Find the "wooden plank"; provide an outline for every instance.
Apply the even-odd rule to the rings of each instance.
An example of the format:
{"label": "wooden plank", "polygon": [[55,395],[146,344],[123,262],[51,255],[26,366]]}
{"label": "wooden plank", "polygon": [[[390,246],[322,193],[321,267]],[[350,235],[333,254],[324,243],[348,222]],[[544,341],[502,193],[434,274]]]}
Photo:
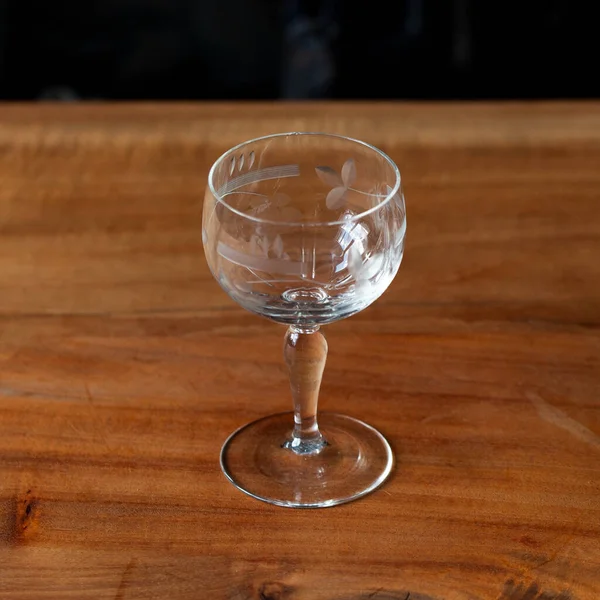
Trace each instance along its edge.
{"label": "wooden plank", "polygon": [[[600,113],[598,103],[394,104],[319,104],[83,105],[79,106],[5,105],[0,112],[0,598],[182,598],[298,600],[499,600],[596,600],[600,595]],[[382,489],[358,502],[325,510],[295,512],[248,499],[228,483],[218,469],[219,446],[232,430],[253,418],[287,409],[289,401],[281,348],[284,329],[242,311],[216,286],[204,262],[200,237],[201,202],[209,164],[231,144],[275,130],[329,130],[363,138],[390,153],[402,170],[408,211],[406,259],[389,291],[367,311],[325,329],[330,349],[320,408],[363,418],[388,436],[398,459],[393,477]]]}

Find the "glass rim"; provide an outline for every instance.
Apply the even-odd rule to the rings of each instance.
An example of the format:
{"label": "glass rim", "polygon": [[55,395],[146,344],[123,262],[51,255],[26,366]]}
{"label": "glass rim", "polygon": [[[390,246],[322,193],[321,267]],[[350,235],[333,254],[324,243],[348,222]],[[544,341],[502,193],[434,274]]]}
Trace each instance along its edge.
{"label": "glass rim", "polygon": [[[340,225],[357,221],[387,205],[398,192],[401,185],[401,176],[399,168],[389,156],[377,147],[358,139],[339,134],[308,131],[292,131],[265,135],[247,140],[229,149],[216,159],[211,168],[208,175],[208,187],[216,201],[221,203],[229,210],[241,217],[257,223],[290,227],[319,227]],[[307,222],[277,221],[249,215],[233,207],[217,193],[213,184],[213,180],[217,167],[233,154],[251,143],[290,136],[319,136],[333,138],[351,142],[367,148],[373,151],[386,161],[391,167],[395,175],[395,181],[391,190],[379,204],[349,217],[332,221]]]}

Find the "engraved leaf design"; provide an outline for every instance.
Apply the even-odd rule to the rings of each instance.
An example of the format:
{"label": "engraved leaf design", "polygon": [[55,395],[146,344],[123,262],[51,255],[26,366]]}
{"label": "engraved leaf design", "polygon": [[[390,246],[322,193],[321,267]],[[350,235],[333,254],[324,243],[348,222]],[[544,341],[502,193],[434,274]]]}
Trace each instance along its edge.
{"label": "engraved leaf design", "polygon": [[267,200],[263,202],[254,207],[253,209],[249,211],[249,215],[250,214],[254,216],[258,216],[262,213],[263,213],[271,207],[271,202]]}
{"label": "engraved leaf design", "polygon": [[336,187],[343,186],[343,181],[339,174],[335,170],[330,167],[326,166],[316,166],[315,171],[320,180],[327,185],[332,187]]}
{"label": "engraved leaf design", "polygon": [[385,267],[386,260],[383,253],[377,253],[367,257],[363,255],[356,243],[354,243],[347,249],[348,257],[348,269],[357,283],[367,282],[378,275]]}
{"label": "engraved leaf design", "polygon": [[357,174],[355,160],[352,158],[347,159],[342,167],[341,176],[343,184],[346,188],[350,187],[356,179]]}
{"label": "engraved leaf design", "polygon": [[277,235],[272,245],[272,248],[273,252],[277,258],[281,258],[283,254],[284,250],[284,246],[283,241],[280,235]]}
{"label": "engraved leaf design", "polygon": [[327,208],[332,209],[340,208],[346,200],[345,195],[348,190],[355,181],[357,174],[356,165],[353,158],[348,158],[342,166],[341,177],[332,167],[322,166],[316,167],[316,173],[321,180],[328,185],[333,186],[326,198],[326,204]]}
{"label": "engraved leaf design", "polygon": [[263,255],[268,258],[268,254],[270,242],[266,236],[263,237],[259,238],[258,239],[258,244],[261,250]]}
{"label": "engraved leaf design", "polygon": [[263,205],[264,205],[265,201],[268,201],[267,197],[263,195],[255,194],[257,195],[252,195],[249,200],[250,207],[253,208],[258,208]]}
{"label": "engraved leaf design", "polygon": [[326,204],[327,208],[332,209],[338,208],[343,205],[346,191],[347,191],[345,187],[342,186],[333,188],[328,194],[326,198]]}
{"label": "engraved leaf design", "polygon": [[363,264],[360,273],[359,278],[362,280],[369,280],[377,276],[380,272],[384,270],[386,262],[385,257],[383,253],[377,253],[369,257]]}

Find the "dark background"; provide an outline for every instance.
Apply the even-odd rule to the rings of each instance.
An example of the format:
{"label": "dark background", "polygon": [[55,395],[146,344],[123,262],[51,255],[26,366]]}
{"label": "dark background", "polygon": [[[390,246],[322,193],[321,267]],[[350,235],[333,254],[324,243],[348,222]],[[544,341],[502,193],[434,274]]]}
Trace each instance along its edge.
{"label": "dark background", "polygon": [[430,99],[527,98],[587,98],[600,95],[600,22],[595,16],[597,2],[573,0],[416,0],[351,2],[340,0],[303,1],[233,0],[0,0],[0,100],[42,99],[261,99],[284,98],[391,98]]}

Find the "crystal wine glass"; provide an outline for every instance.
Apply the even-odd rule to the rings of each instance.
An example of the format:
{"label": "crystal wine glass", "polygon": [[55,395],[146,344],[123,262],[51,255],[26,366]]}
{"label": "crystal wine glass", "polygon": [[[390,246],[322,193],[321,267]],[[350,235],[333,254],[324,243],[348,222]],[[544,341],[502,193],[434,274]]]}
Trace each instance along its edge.
{"label": "crystal wine glass", "polygon": [[338,135],[318,133],[282,133],[243,142],[220,157],[211,168],[204,204],[202,233],[206,259],[213,275],[228,295],[247,310],[288,326],[284,342],[284,357],[289,373],[294,411],[266,417],[242,427],[228,438],[221,451],[221,469],[240,490],[258,499],[278,505],[293,507],[327,507],[359,498],[378,487],[390,473],[394,459],[389,444],[376,429],[352,417],[327,413],[317,416],[318,395],[327,354],[327,343],[319,327],[362,311],[386,290],[399,268],[403,254],[406,221],[399,169],[387,155],[369,144]]}

